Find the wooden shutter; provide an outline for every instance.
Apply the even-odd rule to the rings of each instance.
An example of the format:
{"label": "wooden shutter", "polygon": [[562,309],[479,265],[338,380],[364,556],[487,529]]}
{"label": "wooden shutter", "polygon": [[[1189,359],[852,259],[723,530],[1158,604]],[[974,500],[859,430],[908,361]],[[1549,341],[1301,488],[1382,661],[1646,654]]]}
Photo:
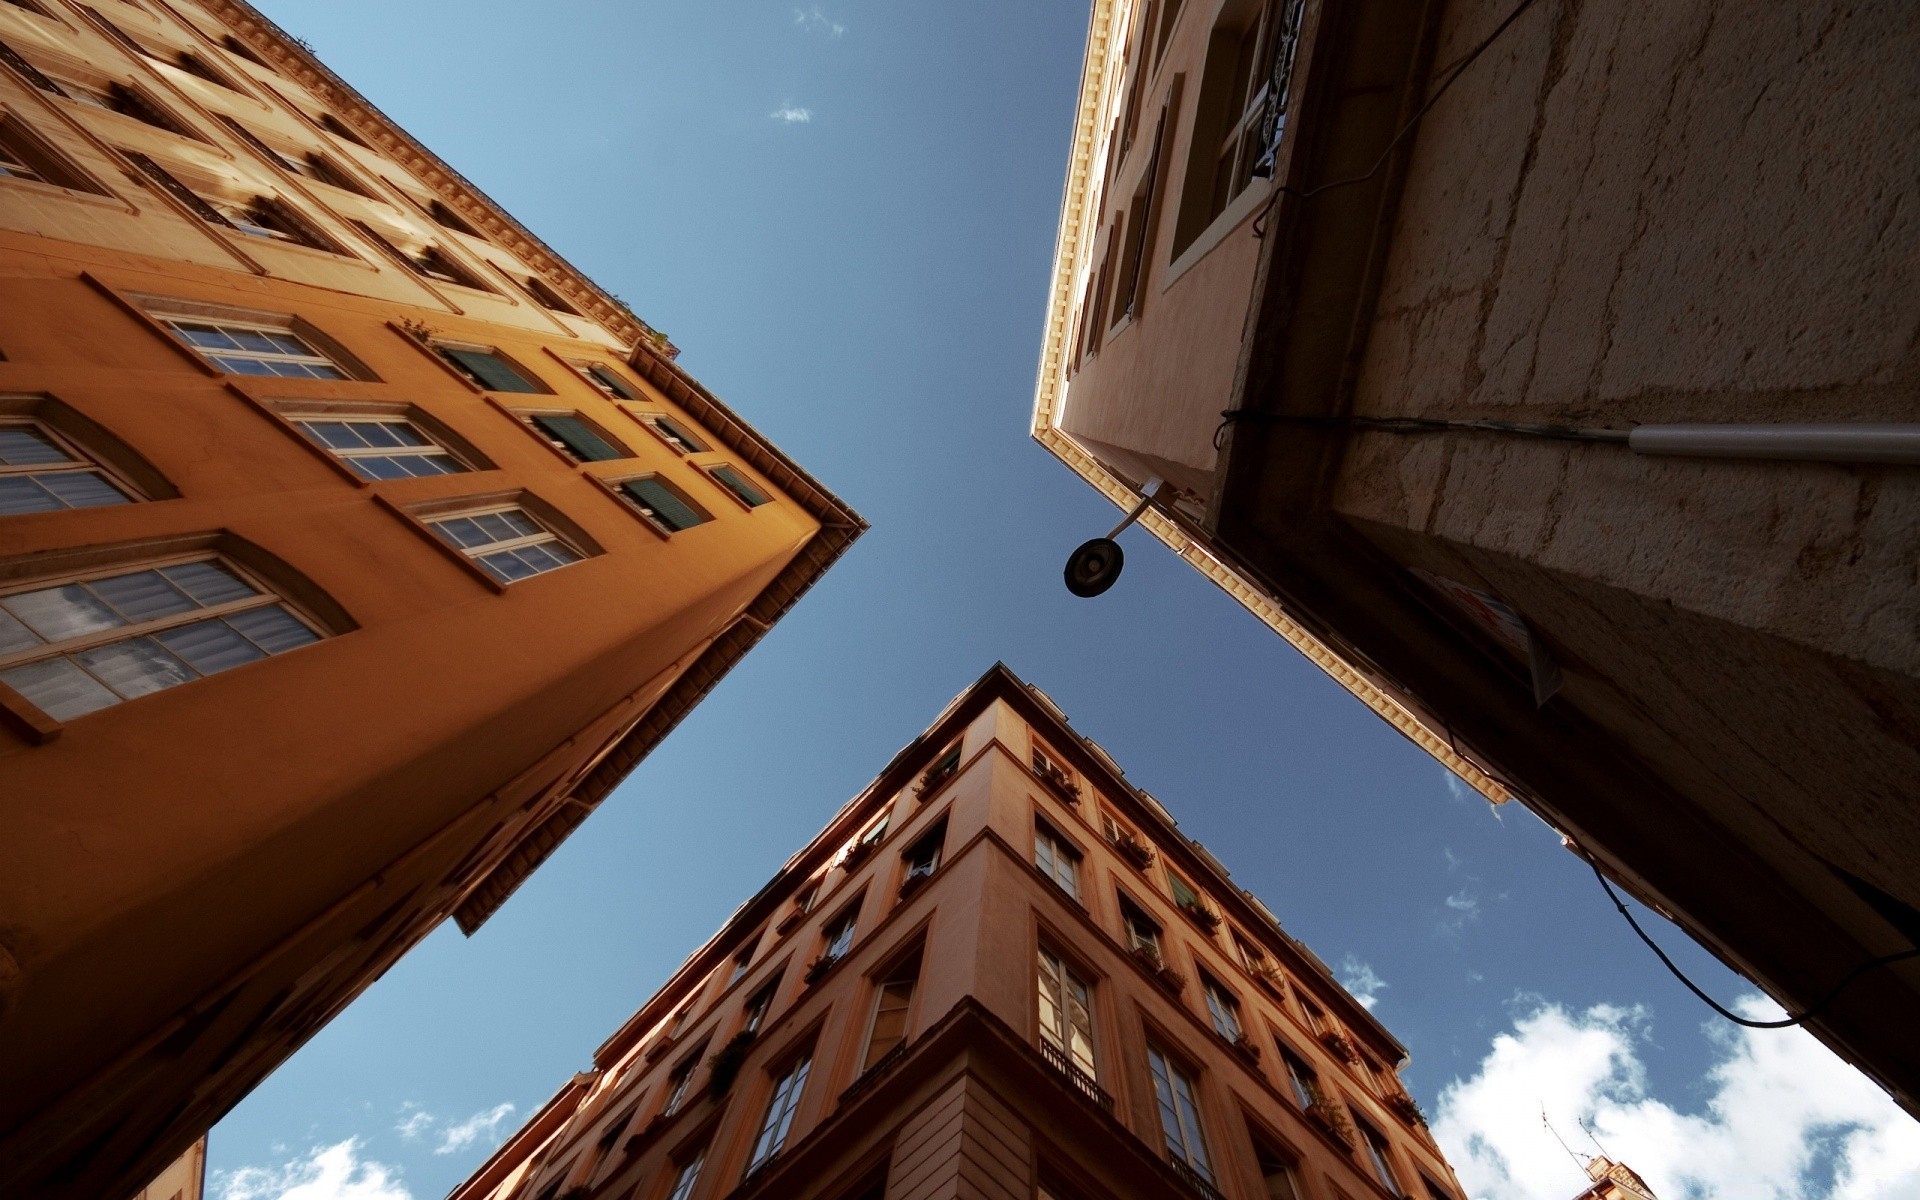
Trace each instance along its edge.
{"label": "wooden shutter", "polygon": [[438,347],[439,351],[478,377],[484,387],[496,391],[523,393],[536,392],[536,388],[493,352],[452,347]]}
{"label": "wooden shutter", "polygon": [[64,97],[68,95],[57,83],[36,68],[15,50],[4,42],[0,42],[0,60],[29,81],[34,87],[51,94]]}
{"label": "wooden shutter", "polygon": [[648,478],[630,481],[622,485],[623,490],[655,515],[661,523],[676,531],[700,524],[706,519],[656,479]]}
{"label": "wooden shutter", "polygon": [[624,457],[620,450],[598,434],[593,428],[577,416],[550,414],[540,414],[531,418],[533,423],[555,439],[563,443],[573,456],[583,461],[601,461]]}
{"label": "wooden shutter", "polygon": [[193,211],[195,215],[209,223],[232,229],[233,225],[224,215],[148,156],[137,152],[125,151],[126,157],[167,194]]}

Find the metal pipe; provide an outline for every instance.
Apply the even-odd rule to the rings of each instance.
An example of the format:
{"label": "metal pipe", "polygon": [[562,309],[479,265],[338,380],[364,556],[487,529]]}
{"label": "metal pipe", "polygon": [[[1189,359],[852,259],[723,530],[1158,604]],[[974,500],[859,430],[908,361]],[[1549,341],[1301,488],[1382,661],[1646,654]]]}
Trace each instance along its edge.
{"label": "metal pipe", "polygon": [[1920,465],[1920,424],[1695,424],[1640,425],[1631,430],[1626,441],[1633,452],[1649,455]]}

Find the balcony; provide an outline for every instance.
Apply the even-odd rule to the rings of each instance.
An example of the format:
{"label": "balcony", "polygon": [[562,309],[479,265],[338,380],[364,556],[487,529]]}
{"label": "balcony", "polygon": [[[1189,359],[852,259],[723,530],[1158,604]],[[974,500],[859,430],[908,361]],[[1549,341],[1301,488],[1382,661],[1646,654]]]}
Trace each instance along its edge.
{"label": "balcony", "polygon": [[1188,1188],[1208,1200],[1225,1200],[1225,1198],[1210,1179],[1169,1150],[1167,1161],[1175,1173]]}
{"label": "balcony", "polygon": [[1042,1057],[1054,1070],[1064,1076],[1069,1084],[1084,1098],[1110,1113],[1114,1110],[1112,1097],[1101,1088],[1095,1079],[1076,1063],[1060,1048],[1043,1038],[1039,1045]]}

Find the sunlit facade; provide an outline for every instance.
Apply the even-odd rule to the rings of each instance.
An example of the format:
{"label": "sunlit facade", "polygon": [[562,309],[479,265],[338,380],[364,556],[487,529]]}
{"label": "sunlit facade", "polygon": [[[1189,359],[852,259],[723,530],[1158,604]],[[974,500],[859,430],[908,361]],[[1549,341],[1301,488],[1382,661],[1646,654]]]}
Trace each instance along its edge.
{"label": "sunlit facade", "polygon": [[673,347],[244,3],[14,0],[0,6],[0,1195],[129,1196],[442,919],[475,929],[860,534],[862,521],[679,367]]}
{"label": "sunlit facade", "polygon": [[1457,1200],[1463,1194],[1397,1076],[1406,1051],[1202,846],[1182,836],[1159,801],[1130,785],[1105,750],[1075,733],[1048,697],[997,666],[957,698],[594,1054],[592,1069],[575,1077],[458,1190],[452,1200],[746,1200],[758,1197],[893,1200],[954,1195],[1059,1200],[1147,1197],[1210,1200]]}

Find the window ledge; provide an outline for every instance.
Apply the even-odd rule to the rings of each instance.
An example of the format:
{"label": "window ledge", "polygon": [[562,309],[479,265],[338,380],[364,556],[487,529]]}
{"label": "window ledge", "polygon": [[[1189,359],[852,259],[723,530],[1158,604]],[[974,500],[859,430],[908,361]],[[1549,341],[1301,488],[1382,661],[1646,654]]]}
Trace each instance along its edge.
{"label": "window ledge", "polygon": [[1258,186],[1250,185],[1194,240],[1166,270],[1160,292],[1165,293],[1189,270],[1204,258],[1264,205],[1273,192],[1272,180],[1264,180]]}
{"label": "window ledge", "polygon": [[4,682],[0,682],[0,723],[32,745],[44,745],[56,740],[64,730],[64,725],[46,713]]}

